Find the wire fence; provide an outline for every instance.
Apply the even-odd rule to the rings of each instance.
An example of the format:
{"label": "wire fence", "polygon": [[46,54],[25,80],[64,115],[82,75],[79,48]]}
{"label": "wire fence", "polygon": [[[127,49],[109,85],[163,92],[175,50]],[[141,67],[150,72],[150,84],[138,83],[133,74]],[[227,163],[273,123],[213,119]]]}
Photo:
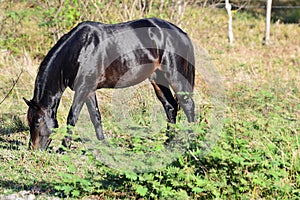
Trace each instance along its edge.
{"label": "wire fence", "polygon": [[[272,6],[272,9],[300,9],[300,6]],[[248,8],[254,9],[252,8],[259,8],[266,9],[266,8],[265,4],[264,6],[251,6],[250,5],[242,7],[247,9]]]}
{"label": "wire fence", "polygon": [[[265,0],[256,0],[255,3],[260,3],[257,5],[251,5],[251,2],[246,2],[238,4],[234,3],[235,2],[230,2],[230,5],[231,3],[233,9],[266,9],[267,5],[266,6],[267,1]],[[274,3],[271,8],[274,9],[300,9],[300,1],[298,0],[297,0],[299,3],[292,5],[282,5],[283,4],[286,2],[286,3],[290,3],[290,1],[281,1],[281,5],[274,5]],[[221,8],[225,7],[225,3],[223,2],[224,1],[213,4],[210,4],[209,7]]]}
{"label": "wire fence", "polygon": [[[232,4],[232,7],[238,9],[266,9],[266,5],[260,5],[256,6],[248,5],[240,5],[242,6],[238,5]],[[278,6],[274,5],[273,4],[272,9],[300,9],[300,5],[298,6]],[[219,4],[213,5],[210,7],[223,8],[225,7],[225,3],[221,3]]]}

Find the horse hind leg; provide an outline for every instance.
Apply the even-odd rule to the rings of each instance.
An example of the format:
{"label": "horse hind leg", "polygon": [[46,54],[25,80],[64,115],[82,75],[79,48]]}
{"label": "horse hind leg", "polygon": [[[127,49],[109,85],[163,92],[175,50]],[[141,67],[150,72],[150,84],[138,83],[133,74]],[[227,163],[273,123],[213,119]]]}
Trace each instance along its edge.
{"label": "horse hind leg", "polygon": [[155,91],[157,98],[159,99],[163,106],[168,119],[168,122],[175,124],[176,123],[176,119],[178,107],[178,103],[177,102],[174,98],[170,89],[169,86],[168,82],[161,72],[158,71],[154,73],[150,79],[152,85]]}
{"label": "horse hind leg", "polygon": [[[169,83],[161,72],[157,71],[158,72],[154,73],[150,79],[152,85],[155,91],[157,97],[163,105],[165,112],[167,116],[168,122],[174,124],[176,123],[176,119],[178,108],[178,104],[176,100],[175,100],[171,91],[169,87]],[[168,138],[165,142],[165,144],[167,144],[171,141],[172,141],[174,137],[173,131],[174,131],[171,125],[169,124],[167,126],[166,135]]]}

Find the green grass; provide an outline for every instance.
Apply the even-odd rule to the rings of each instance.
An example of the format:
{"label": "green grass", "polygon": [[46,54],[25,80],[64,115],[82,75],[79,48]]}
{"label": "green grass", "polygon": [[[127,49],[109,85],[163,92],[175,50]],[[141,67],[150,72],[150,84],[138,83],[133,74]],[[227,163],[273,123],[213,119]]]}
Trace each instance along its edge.
{"label": "green grass", "polygon": [[[125,199],[297,199],[300,195],[300,144],[299,140],[300,126],[300,43],[299,39],[300,31],[298,25],[272,24],[271,46],[263,46],[262,41],[264,34],[264,17],[238,12],[234,13],[234,27],[235,45],[229,46],[227,40],[227,17],[225,11],[191,7],[187,7],[182,18],[176,16],[170,6],[166,3],[164,12],[159,12],[160,5],[155,1],[150,9],[141,14],[139,5],[108,3],[66,1],[65,6],[57,14],[57,2],[45,3],[19,1],[12,3],[3,2],[0,6],[2,22],[0,40],[0,101],[6,97],[0,107],[0,194],[6,195],[28,189],[40,199],[49,198]],[[181,110],[178,118],[179,124],[173,128],[177,134],[176,138],[179,145],[175,144],[168,149],[164,145],[165,115],[150,85],[144,84],[130,90],[101,90],[97,93],[105,134],[109,141],[103,144],[94,140],[94,131],[86,111],[82,112],[75,133],[72,148],[64,154],[56,153],[64,134],[67,113],[71,104],[73,92],[67,89],[58,111],[58,119],[61,127],[54,136],[50,151],[44,152],[28,150],[29,131],[26,122],[27,107],[21,97],[32,98],[34,79],[42,58],[60,36],[80,21],[87,19],[111,23],[141,17],[159,16],[178,24],[191,36],[195,46],[197,69],[195,96],[197,119],[194,124],[188,125]],[[187,130],[193,130],[193,137],[186,138]],[[126,115],[125,121],[120,115]],[[127,109],[131,112],[120,112]],[[186,151],[176,151],[181,148]]]}

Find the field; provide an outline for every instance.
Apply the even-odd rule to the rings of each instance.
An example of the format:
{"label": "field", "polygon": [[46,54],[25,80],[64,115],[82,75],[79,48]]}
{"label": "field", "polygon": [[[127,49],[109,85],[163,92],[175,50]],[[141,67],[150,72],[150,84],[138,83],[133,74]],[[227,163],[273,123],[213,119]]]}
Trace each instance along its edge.
{"label": "field", "polygon": [[[225,10],[185,5],[183,14],[178,14],[178,8],[167,1],[163,6],[156,1],[144,8],[136,2],[132,4],[126,1],[101,3],[97,1],[81,2],[66,0],[63,6],[59,7],[58,2],[39,1],[4,1],[0,6],[0,177],[0,200],[13,194],[26,199],[31,193],[38,199],[57,199],[62,198],[77,199],[298,199],[300,194],[300,27],[296,24],[284,24],[278,21],[272,23],[270,45],[266,46],[262,44],[265,29],[264,16],[253,13],[238,11],[233,12],[234,45],[230,46],[227,40],[227,15]],[[60,128],[55,131],[50,149],[44,152],[28,150],[29,132],[26,119],[27,106],[21,97],[32,99],[34,82],[39,65],[45,55],[58,39],[82,20],[93,20],[108,23],[115,23],[137,18],[154,16],[166,19],[180,26],[191,38],[194,44],[196,56],[196,80],[194,97],[196,104],[196,122],[188,125],[181,110],[178,117],[179,123],[173,127],[176,142],[164,147],[165,114],[150,85],[146,82],[132,88],[121,90],[98,90],[97,95],[107,141],[103,143],[95,140],[94,131],[86,110],[82,112],[76,127],[72,147],[61,154],[56,152],[66,131],[66,119],[72,99],[73,92],[69,89],[65,92],[58,111],[58,117]]]}

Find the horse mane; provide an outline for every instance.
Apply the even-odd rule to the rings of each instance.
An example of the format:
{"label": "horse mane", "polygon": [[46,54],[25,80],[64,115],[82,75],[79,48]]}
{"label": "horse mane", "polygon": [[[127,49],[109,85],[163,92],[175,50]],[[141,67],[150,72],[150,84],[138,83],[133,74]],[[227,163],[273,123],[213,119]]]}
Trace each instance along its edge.
{"label": "horse mane", "polygon": [[50,71],[57,70],[54,68],[59,67],[60,63],[57,62],[57,58],[62,55],[60,51],[64,51],[66,54],[65,44],[74,37],[74,35],[78,34],[78,31],[80,31],[82,26],[80,25],[84,23],[83,21],[70,31],[61,37],[57,42],[50,50],[44,58],[41,63],[39,67],[38,72],[35,83],[35,87],[34,96],[33,100],[38,103],[40,102],[44,95],[45,91],[46,84],[48,80],[48,76]]}

